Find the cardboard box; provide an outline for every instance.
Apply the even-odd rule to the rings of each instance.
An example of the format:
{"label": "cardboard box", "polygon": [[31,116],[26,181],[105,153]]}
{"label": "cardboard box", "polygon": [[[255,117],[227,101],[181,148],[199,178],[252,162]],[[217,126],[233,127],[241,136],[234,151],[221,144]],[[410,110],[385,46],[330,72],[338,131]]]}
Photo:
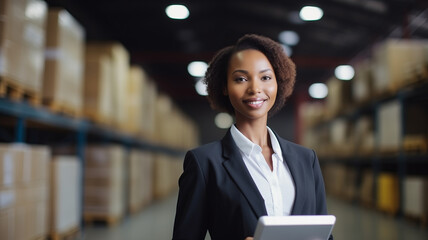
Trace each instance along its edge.
{"label": "cardboard box", "polygon": [[5,0],[1,2],[0,17],[4,20],[0,21],[0,76],[4,77],[13,84],[28,93],[32,93],[41,94],[41,89],[44,61],[44,49],[45,25],[47,14],[47,6],[46,2],[39,0]]}
{"label": "cardboard box", "polygon": [[402,140],[401,132],[402,130],[402,114],[401,110],[402,106],[399,100],[392,100],[381,105],[378,109],[378,122],[379,129],[378,131],[379,147],[382,152],[397,152],[401,146]]}
{"label": "cardboard box", "polygon": [[112,93],[110,94],[112,111],[114,112],[113,117],[113,124],[114,124],[121,129],[126,129],[128,121],[127,106],[128,75],[129,73],[130,57],[128,52],[124,46],[117,42],[91,42],[86,45],[86,56],[90,58],[102,56],[107,56],[111,63],[111,79]]}
{"label": "cardboard box", "polygon": [[428,49],[428,41],[424,40],[394,39],[388,39],[388,40],[378,45],[375,49],[373,59],[373,65],[374,89],[376,93],[380,94],[389,91],[393,92],[417,80],[417,76],[424,73],[428,59],[427,55]]}
{"label": "cardboard box", "polygon": [[404,185],[403,194],[403,212],[407,215],[411,217],[417,217],[422,218],[428,216],[428,179],[425,177],[419,177],[413,176],[415,177],[408,177],[404,180],[403,187]]}
{"label": "cardboard box", "polygon": [[84,214],[89,216],[92,215],[101,215],[113,217],[121,217],[124,213],[124,208],[125,204],[124,199],[124,178],[125,150],[119,145],[89,145],[86,150],[85,182],[84,191]]}
{"label": "cardboard box", "polygon": [[79,158],[72,156],[55,156],[51,164],[51,171],[52,175],[51,182],[51,193],[50,216],[50,233],[63,234],[70,230],[79,226],[81,217],[81,185],[80,178],[81,170]]}
{"label": "cardboard box", "polygon": [[113,95],[112,65],[111,60],[107,54],[91,55],[87,48],[85,60],[85,70],[84,93],[84,99],[85,103],[83,107],[85,117],[97,123],[111,125],[115,114],[113,107],[113,102],[112,93]]}
{"label": "cardboard box", "polygon": [[49,104],[53,103],[57,105],[71,109],[77,114],[82,113],[83,95],[84,59],[84,30],[80,25],[65,9],[49,9],[47,25],[46,50],[46,55],[43,89],[43,98],[45,103]]}

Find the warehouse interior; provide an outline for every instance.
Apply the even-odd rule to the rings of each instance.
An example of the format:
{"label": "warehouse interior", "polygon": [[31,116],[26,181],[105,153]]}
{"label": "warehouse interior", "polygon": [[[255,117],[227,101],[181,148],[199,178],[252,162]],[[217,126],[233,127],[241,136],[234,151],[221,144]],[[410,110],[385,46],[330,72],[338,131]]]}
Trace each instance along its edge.
{"label": "warehouse interior", "polygon": [[356,239],[415,240],[428,238],[428,2],[421,0],[332,0],[304,1],[252,0],[244,1],[208,0],[156,1],[124,0],[89,1],[85,0],[0,0],[0,239],[10,240],[55,239],[149,239],[154,240],[171,239],[178,188],[178,179],[182,172],[184,156],[187,150],[222,138],[233,123],[233,116],[215,111],[210,107],[202,81],[208,64],[218,50],[233,44],[242,36],[250,33],[263,35],[281,43],[297,68],[296,86],[293,93],[282,110],[268,120],[268,125],[283,138],[315,150],[320,161],[325,183],[329,212],[338,218],[333,233],[336,239]]}

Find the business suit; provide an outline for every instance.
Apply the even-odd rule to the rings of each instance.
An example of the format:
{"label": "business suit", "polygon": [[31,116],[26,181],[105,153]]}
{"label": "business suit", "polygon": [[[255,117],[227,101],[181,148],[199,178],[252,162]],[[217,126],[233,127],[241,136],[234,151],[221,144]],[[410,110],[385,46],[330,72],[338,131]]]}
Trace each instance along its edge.
{"label": "business suit", "polygon": [[[249,236],[253,236],[259,216],[267,215],[263,199],[256,186],[242,159],[240,152],[233,139],[229,130],[222,140],[210,143],[190,151],[186,155],[184,163],[184,171],[179,181],[180,188],[173,236],[173,240],[196,240],[203,239],[208,229],[213,240],[242,240]],[[291,215],[323,215],[327,214],[324,185],[318,161],[314,152],[310,150],[283,139],[276,135],[282,150],[283,158],[290,170],[295,186],[295,199]]]}

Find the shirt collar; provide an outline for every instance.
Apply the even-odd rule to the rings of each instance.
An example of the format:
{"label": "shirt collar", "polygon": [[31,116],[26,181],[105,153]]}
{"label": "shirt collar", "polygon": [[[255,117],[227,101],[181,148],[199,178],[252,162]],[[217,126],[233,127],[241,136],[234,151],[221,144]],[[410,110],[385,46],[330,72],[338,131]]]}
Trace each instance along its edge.
{"label": "shirt collar", "polygon": [[[233,139],[240,150],[240,151],[244,153],[247,157],[251,155],[254,150],[261,152],[261,148],[259,145],[255,144],[244,135],[237,129],[235,125],[231,125],[231,134]],[[275,135],[272,130],[268,127],[267,128],[271,142],[273,151],[278,155],[281,156],[282,152],[278,141]],[[281,162],[283,160],[280,156]]]}

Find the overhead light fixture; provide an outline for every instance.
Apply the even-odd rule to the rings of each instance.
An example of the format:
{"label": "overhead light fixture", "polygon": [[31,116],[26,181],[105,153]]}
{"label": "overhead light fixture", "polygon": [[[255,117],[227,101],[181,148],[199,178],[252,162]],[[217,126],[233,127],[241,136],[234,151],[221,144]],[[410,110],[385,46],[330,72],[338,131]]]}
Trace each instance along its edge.
{"label": "overhead light fixture", "polygon": [[202,61],[194,61],[190,63],[187,68],[190,75],[196,77],[204,77],[205,75],[206,69],[207,71],[208,64]]}
{"label": "overhead light fixture", "polygon": [[313,83],[309,88],[309,94],[312,98],[319,99],[323,99],[327,97],[328,93],[328,87],[323,83]]}
{"label": "overhead light fixture", "polygon": [[289,46],[292,46],[297,45],[300,39],[298,34],[296,32],[292,31],[282,31],[279,35],[278,37],[280,42]]}
{"label": "overhead light fixture", "polygon": [[302,20],[307,21],[315,21],[320,20],[323,16],[323,11],[321,8],[313,6],[304,6],[300,11],[299,15]]}
{"label": "overhead light fixture", "polygon": [[166,13],[169,18],[174,19],[178,19],[180,20],[188,18],[189,14],[189,11],[186,6],[182,5],[169,5],[165,10]]}
{"label": "overhead light fixture", "polygon": [[208,94],[207,89],[207,85],[203,82],[203,78],[200,78],[195,84],[195,88],[198,94],[202,96],[207,96]]}
{"label": "overhead light fixture", "polygon": [[215,119],[215,123],[217,127],[222,129],[226,129],[232,126],[233,122],[233,120],[232,116],[227,113],[220,113],[216,115]]}
{"label": "overhead light fixture", "polygon": [[341,65],[337,67],[336,66],[335,72],[335,76],[340,80],[346,80],[344,81],[350,80],[354,77],[355,73],[354,69],[352,66],[348,65]]}

